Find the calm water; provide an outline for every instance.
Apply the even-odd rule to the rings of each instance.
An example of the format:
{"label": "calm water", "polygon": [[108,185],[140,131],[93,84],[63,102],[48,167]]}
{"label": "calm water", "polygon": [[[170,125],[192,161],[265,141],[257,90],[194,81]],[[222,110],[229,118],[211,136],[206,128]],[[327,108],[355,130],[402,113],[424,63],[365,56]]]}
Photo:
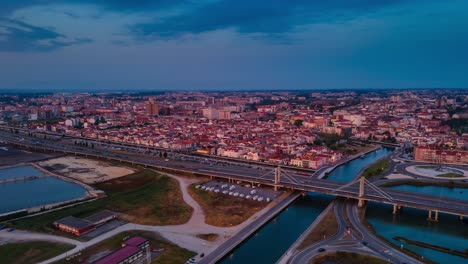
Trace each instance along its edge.
{"label": "calm water", "polygon": [[[220,263],[227,264],[237,263],[242,264],[246,263],[267,264],[275,263],[309,226],[328,205],[335,197],[310,193],[306,196],[300,198],[294,202],[284,211],[279,214],[274,220],[269,222],[254,235],[248,239],[243,243],[229,255],[224,258]],[[391,150],[384,148],[366,155],[363,159],[358,158],[334,170],[329,176],[330,180],[345,181],[351,181],[359,173],[361,169],[381,158],[389,154]]]}
{"label": "calm water", "polygon": [[392,149],[388,148],[382,148],[372,152],[368,154],[363,158],[358,158],[333,170],[328,176],[327,179],[335,181],[343,182],[347,182],[352,181],[355,177],[362,169],[380,159],[392,153]]}
{"label": "calm water", "polygon": [[[395,245],[400,246],[400,242],[393,239],[393,237],[399,236],[431,244],[434,244],[452,249],[463,251],[468,249],[468,230],[466,222],[460,221],[457,217],[443,214],[439,214],[439,222],[426,221],[428,212],[409,208],[404,208],[401,214],[394,216],[391,212],[391,206],[370,203],[367,209],[367,219],[373,226],[377,233]],[[426,258],[439,263],[468,263],[467,259],[433,250],[406,244],[404,246],[409,249]]]}
{"label": "calm water", "polygon": [[21,178],[33,176],[39,176],[43,175],[43,173],[35,168],[31,166],[18,166],[20,167],[15,167],[3,169],[0,169],[0,180],[13,179],[17,178]]}
{"label": "calm water", "polygon": [[300,198],[294,202],[284,211],[263,227],[254,235],[247,240],[236,249],[220,263],[254,263],[259,264],[263,263],[268,264],[275,263],[284,253],[312,223],[316,218],[328,205],[335,197],[315,194],[310,194]]}
{"label": "calm water", "polygon": [[419,186],[405,185],[401,185],[399,186],[389,187],[392,189],[404,191],[415,192],[441,197],[442,200],[445,197],[464,200],[468,200],[468,189],[464,188],[456,188],[458,187],[452,188],[447,187],[431,186]]}
{"label": "calm water", "polygon": [[[49,204],[56,203],[79,198],[85,195],[86,190],[78,185],[52,177],[46,177],[32,180],[22,181],[0,184],[0,210],[0,214],[12,211]],[[32,167],[27,166],[23,167],[17,167],[18,170],[12,170],[18,172],[15,176],[21,175],[18,173],[26,173],[22,176],[32,176],[30,173],[35,171],[29,169],[31,168],[38,172],[40,172]],[[7,175],[4,170],[0,170],[2,174],[6,179]],[[16,178],[14,177],[8,177],[9,178]]]}

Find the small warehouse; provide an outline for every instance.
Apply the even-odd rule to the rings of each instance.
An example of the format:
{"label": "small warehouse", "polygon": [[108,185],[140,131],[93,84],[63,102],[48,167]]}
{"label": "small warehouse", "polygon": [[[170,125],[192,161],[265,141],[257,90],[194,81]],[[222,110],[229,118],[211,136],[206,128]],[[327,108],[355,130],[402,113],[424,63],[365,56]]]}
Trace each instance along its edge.
{"label": "small warehouse", "polygon": [[73,216],[69,216],[56,221],[53,223],[56,228],[65,232],[71,233],[77,236],[79,236],[85,233],[93,230],[97,227],[113,220],[117,218],[118,214],[114,212],[107,210],[99,212],[88,217],[83,219],[78,218]]}

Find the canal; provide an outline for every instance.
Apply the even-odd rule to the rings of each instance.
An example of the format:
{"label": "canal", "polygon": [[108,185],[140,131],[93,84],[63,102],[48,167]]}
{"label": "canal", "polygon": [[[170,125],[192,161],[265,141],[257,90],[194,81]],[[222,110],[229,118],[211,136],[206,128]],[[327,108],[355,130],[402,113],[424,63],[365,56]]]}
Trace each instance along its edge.
{"label": "canal", "polygon": [[[309,193],[305,196],[299,198],[273,219],[265,225],[252,236],[246,240],[238,247],[221,261],[222,264],[247,263],[268,264],[275,263],[297,239],[312,223],[335,197],[313,193]],[[337,168],[328,175],[328,179],[333,180],[347,182],[355,178],[358,173],[364,168],[379,159],[391,153],[391,149],[382,148],[368,154],[362,158],[358,158],[348,163]]]}
{"label": "canal", "polygon": [[[467,259],[438,251],[417,246],[405,244],[395,240],[393,238],[398,236],[463,252],[468,249],[467,238],[468,240],[468,225],[466,220],[460,221],[457,216],[440,214],[439,222],[426,221],[427,211],[408,208],[404,208],[399,214],[393,216],[391,206],[373,203],[369,203],[366,213],[367,220],[378,234],[395,245],[404,247],[412,251],[425,258],[438,263],[468,263]],[[456,188],[433,186],[420,186],[402,185],[400,186],[390,187],[393,189],[430,194],[443,199],[447,197],[464,200],[468,200],[467,188]]]}

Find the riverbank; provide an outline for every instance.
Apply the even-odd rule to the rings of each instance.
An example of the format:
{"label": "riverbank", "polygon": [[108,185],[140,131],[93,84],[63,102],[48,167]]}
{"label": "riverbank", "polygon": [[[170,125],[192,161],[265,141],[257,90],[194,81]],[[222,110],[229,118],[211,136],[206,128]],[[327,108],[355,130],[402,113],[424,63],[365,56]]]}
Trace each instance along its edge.
{"label": "riverbank", "polygon": [[408,244],[414,245],[435,250],[445,253],[463,257],[468,259],[468,254],[467,252],[463,252],[456,250],[452,250],[448,248],[430,244],[402,237],[398,236],[393,238],[393,239],[398,241],[402,241]]}

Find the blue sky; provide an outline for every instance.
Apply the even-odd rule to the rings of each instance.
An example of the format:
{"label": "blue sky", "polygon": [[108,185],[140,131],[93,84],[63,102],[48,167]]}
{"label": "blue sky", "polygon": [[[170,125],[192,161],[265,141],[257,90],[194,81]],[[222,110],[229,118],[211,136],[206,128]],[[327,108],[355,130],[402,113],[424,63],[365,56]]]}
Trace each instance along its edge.
{"label": "blue sky", "polygon": [[122,0],[0,0],[0,89],[74,90],[79,89],[102,90],[225,90],[373,88],[468,87],[468,4],[466,0],[299,0],[282,1],[206,0],[197,1],[171,0],[142,1]]}

